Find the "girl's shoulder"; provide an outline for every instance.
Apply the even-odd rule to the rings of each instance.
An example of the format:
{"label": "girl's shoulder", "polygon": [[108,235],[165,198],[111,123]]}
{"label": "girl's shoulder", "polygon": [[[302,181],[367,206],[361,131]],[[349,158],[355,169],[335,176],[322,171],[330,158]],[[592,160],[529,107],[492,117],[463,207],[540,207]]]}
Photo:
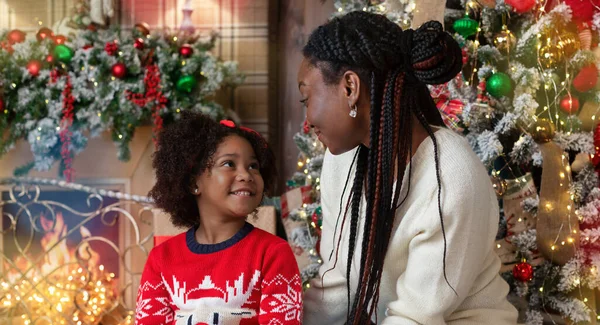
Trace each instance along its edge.
{"label": "girl's shoulder", "polygon": [[284,239],[266,231],[256,227],[255,226],[253,230],[250,234],[251,237],[256,241],[262,243],[262,244],[270,247],[283,244],[287,244],[288,243]]}

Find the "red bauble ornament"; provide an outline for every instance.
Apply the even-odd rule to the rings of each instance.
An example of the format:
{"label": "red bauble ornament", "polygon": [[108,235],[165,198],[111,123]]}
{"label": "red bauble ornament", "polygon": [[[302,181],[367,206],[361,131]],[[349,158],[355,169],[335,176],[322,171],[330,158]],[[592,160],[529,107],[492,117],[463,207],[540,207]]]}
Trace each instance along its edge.
{"label": "red bauble ornament", "polygon": [[134,42],[134,47],[139,50],[143,50],[145,45],[144,40],[141,38],[137,38]]}
{"label": "red bauble ornament", "polygon": [[[571,8],[572,12],[573,19],[579,21],[588,22],[592,20],[598,6],[600,6],[600,0],[564,0],[564,3],[568,5]],[[516,0],[514,1],[520,1]]]}
{"label": "red bauble ornament", "polygon": [[42,64],[40,61],[36,60],[32,60],[27,63],[26,67],[30,74],[35,77],[38,76],[42,66]]}
{"label": "red bauble ornament", "polygon": [[585,92],[594,88],[597,83],[598,79],[598,72],[597,68],[595,64],[590,64],[590,65],[583,67],[576,76],[573,81],[573,85],[576,90],[580,92]]}
{"label": "red bauble ornament", "polygon": [[533,276],[533,268],[530,264],[525,262],[521,262],[521,263],[516,264],[513,268],[512,272],[514,277],[515,278],[520,281],[525,282],[532,280]]}
{"label": "red bauble ornament", "polygon": [[570,95],[567,95],[561,99],[560,103],[560,107],[562,111],[568,114],[573,114],[577,113],[580,107],[580,104],[578,98],[574,96]]}
{"label": "red bauble ornament", "polygon": [[36,37],[38,41],[41,41],[48,38],[52,38],[54,37],[54,33],[50,29],[46,27],[43,27],[37,32]]}
{"label": "red bauble ornament", "polygon": [[114,64],[111,69],[112,75],[117,78],[124,78],[127,73],[127,68],[125,64],[120,62],[115,64]]}
{"label": "red bauble ornament", "polygon": [[11,44],[20,43],[24,41],[25,41],[26,34],[23,32],[17,29],[13,29],[15,30],[11,30],[7,35],[7,39],[10,45]]}
{"label": "red bauble ornament", "polygon": [[[509,5],[513,8],[515,12],[520,13],[525,13],[530,11],[535,6],[536,2],[535,0],[505,0],[505,3]],[[580,0],[575,0],[578,1]]]}
{"label": "red bauble ornament", "polygon": [[105,43],[105,50],[107,54],[113,56],[116,54],[117,54],[119,47],[118,48],[118,43],[115,39],[115,41]]}
{"label": "red bauble ornament", "polygon": [[45,62],[49,64],[53,64],[55,59],[54,58],[52,55],[47,55],[45,59]]}
{"label": "red bauble ornament", "polygon": [[193,53],[193,48],[188,44],[184,44],[180,47],[179,52],[179,54],[184,57],[186,58],[190,57]]}
{"label": "red bauble ornament", "polygon": [[67,40],[67,37],[63,35],[58,35],[54,38],[54,42],[56,45],[65,44]]}

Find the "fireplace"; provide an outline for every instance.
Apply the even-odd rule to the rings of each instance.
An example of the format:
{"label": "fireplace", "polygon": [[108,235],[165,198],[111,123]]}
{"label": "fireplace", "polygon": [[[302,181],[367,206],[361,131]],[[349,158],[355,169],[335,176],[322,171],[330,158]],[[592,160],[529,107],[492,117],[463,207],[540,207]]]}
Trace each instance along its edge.
{"label": "fireplace", "polygon": [[151,243],[152,234],[149,230],[153,211],[151,203],[144,197],[133,196],[114,191],[119,185],[108,185],[110,190],[43,179],[10,179],[0,181],[0,212],[2,217],[0,239],[0,324],[134,324],[135,295],[141,270]]}

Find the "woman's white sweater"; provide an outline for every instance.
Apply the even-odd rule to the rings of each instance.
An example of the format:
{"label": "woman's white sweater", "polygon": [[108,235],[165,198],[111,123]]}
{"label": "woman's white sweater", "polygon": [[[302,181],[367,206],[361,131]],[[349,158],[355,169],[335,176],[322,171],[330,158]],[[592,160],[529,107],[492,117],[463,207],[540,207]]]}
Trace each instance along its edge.
{"label": "woman's white sweater", "polygon": [[[377,324],[448,324],[463,325],[486,324],[516,324],[517,310],[505,299],[510,287],[499,275],[500,261],[494,250],[494,242],[497,231],[499,215],[496,196],[485,168],[464,138],[446,129],[439,129],[435,134],[438,143],[442,211],[447,242],[446,272],[451,288],[444,278],[443,265],[444,242],[438,208],[436,171],[433,142],[430,137],[422,142],[411,161],[410,191],[406,200],[398,210],[383,270],[377,314]],[[323,262],[318,278],[311,280],[311,287],[305,294],[304,325],[328,325],[345,324],[347,313],[347,284],[346,275],[350,212],[343,226],[343,215],[338,218],[341,203],[344,211],[350,192],[354,170],[343,198],[342,194],[355,150],[338,156],[326,152],[321,180],[323,219],[323,232],[320,249]],[[359,234],[350,279],[352,298],[357,287],[363,219],[359,223]],[[400,196],[404,199],[409,179],[407,166]],[[336,249],[340,235],[342,236],[336,264]],[[361,217],[365,215],[366,205],[363,197]]]}

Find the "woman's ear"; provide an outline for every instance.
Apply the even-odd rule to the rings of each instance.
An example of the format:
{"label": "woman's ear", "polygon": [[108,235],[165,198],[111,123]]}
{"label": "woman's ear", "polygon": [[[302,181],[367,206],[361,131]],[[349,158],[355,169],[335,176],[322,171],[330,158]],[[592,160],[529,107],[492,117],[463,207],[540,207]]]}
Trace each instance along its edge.
{"label": "woman's ear", "polygon": [[348,99],[348,105],[352,107],[357,104],[360,94],[361,82],[359,77],[357,73],[351,70],[349,70],[344,73],[341,82],[345,90],[345,94]]}

